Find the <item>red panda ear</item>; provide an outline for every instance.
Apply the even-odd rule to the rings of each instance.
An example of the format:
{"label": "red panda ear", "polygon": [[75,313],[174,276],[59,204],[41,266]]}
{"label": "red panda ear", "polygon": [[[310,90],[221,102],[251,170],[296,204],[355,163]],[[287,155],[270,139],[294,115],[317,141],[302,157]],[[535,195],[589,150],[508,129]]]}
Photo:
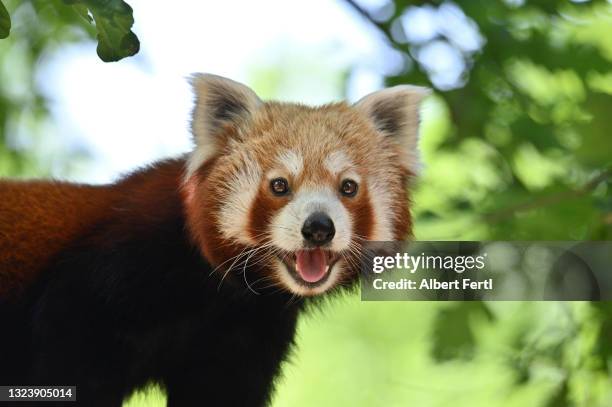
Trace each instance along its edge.
{"label": "red panda ear", "polygon": [[192,131],[196,147],[189,161],[188,175],[192,174],[203,162],[214,154],[223,142],[222,138],[224,134],[221,130],[228,124],[239,126],[248,122],[250,118],[263,103],[259,97],[247,86],[237,82],[220,76],[209,74],[194,74],[190,79],[195,95],[195,104],[192,115]]}
{"label": "red panda ear", "polygon": [[418,139],[419,127],[420,106],[423,98],[430,94],[429,88],[407,85],[400,85],[374,92],[364,97],[355,104],[356,108],[369,117],[377,130],[383,134],[396,138],[405,151],[404,165],[413,173],[418,173],[419,167]]}

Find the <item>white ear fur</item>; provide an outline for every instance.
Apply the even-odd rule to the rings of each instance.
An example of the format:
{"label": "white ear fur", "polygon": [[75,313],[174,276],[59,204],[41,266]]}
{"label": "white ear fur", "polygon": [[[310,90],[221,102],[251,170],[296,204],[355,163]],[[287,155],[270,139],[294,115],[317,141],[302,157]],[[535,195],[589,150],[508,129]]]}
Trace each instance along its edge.
{"label": "white ear fur", "polygon": [[422,100],[431,93],[428,88],[408,85],[400,85],[374,92],[362,98],[354,106],[371,119],[376,129],[383,134],[396,138],[405,151],[404,163],[409,170],[415,174],[419,172],[420,164],[418,147],[420,107]]}
{"label": "white ear fur", "polygon": [[225,125],[230,124],[240,125],[247,122],[250,118],[263,103],[259,97],[247,86],[232,80],[216,75],[199,73],[191,76],[190,80],[195,96],[195,104],[192,115],[192,131],[196,147],[188,162],[186,178],[190,177],[202,164],[216,152],[220,144],[221,131]]}

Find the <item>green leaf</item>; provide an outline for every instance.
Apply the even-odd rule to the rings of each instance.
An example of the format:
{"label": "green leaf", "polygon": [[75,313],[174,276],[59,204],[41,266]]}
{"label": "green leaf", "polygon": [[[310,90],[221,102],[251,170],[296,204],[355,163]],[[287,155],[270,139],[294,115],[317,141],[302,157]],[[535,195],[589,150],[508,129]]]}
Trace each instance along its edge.
{"label": "green leaf", "polygon": [[94,22],[92,17],[87,7],[83,5],[73,5],[74,10],[76,11],[78,15],[90,24]]}
{"label": "green leaf", "polygon": [[98,33],[97,36],[98,41],[97,52],[99,57],[106,62],[111,62],[120,60],[126,57],[135,55],[139,50],[140,44],[136,35],[131,31],[134,21],[131,7],[122,0],[64,0],[65,3],[73,6],[78,14],[89,20],[93,19]]}
{"label": "green leaf", "polygon": [[10,16],[6,8],[0,0],[0,39],[2,39],[7,38],[10,32],[11,26],[11,21]]}

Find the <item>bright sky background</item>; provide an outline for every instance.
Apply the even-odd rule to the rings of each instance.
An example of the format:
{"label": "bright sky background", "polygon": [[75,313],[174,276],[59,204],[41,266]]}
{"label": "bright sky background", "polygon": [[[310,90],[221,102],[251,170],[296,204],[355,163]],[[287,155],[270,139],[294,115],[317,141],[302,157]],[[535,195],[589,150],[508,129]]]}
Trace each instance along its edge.
{"label": "bright sky background", "polygon": [[[341,1],[321,0],[301,1],[297,0],[233,1],[209,1],[183,0],[173,3],[142,0],[130,0],[136,21],[134,30],[141,40],[141,50],[138,56],[115,63],[102,63],[96,56],[94,43],[67,47],[45,61],[39,80],[53,102],[51,108],[61,142],[86,151],[93,156],[93,164],[70,179],[89,182],[107,182],[137,167],[164,157],[174,156],[190,150],[189,119],[192,97],[185,78],[192,72],[208,72],[226,76],[250,85],[265,96],[316,104],[344,97],[342,74],[351,71],[346,92],[349,99],[354,100],[382,86],[382,75],[397,67],[397,57],[385,44],[379,34]],[[265,73],[271,69],[282,73],[282,83],[265,83]],[[360,2],[367,6],[374,6],[385,1],[371,0]]]}

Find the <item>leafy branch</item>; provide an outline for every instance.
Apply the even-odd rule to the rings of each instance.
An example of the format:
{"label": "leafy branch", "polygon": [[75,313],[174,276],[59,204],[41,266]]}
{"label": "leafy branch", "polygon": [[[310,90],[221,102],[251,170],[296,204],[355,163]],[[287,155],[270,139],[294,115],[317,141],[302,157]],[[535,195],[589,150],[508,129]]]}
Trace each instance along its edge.
{"label": "leafy branch", "polygon": [[[108,62],[118,61],[126,57],[135,55],[139,51],[140,45],[138,38],[131,30],[134,23],[132,8],[122,0],[63,0],[65,4],[71,6],[76,13],[83,17],[83,24],[94,24],[97,31],[97,38],[98,42],[97,53],[101,60]],[[8,37],[11,26],[10,14],[0,0],[0,39]]]}
{"label": "leafy branch", "polygon": [[353,0],[345,0],[345,2],[361,16],[381,33],[386,41],[393,47],[398,49],[402,49],[402,47],[394,41],[388,24],[382,23],[378,21],[371,15],[362,7]]}
{"label": "leafy branch", "polygon": [[[394,16],[385,21],[379,21],[355,1],[353,0],[344,0],[347,5],[351,8],[377,30],[385,43],[399,52],[400,52],[407,58],[414,62],[412,69],[414,83],[419,82],[430,83],[428,77],[425,73],[422,68],[412,55],[408,46],[395,40],[391,28],[391,23],[398,15],[401,9],[397,10]],[[391,78],[387,78],[387,85],[395,85],[400,83],[394,83]]]}

